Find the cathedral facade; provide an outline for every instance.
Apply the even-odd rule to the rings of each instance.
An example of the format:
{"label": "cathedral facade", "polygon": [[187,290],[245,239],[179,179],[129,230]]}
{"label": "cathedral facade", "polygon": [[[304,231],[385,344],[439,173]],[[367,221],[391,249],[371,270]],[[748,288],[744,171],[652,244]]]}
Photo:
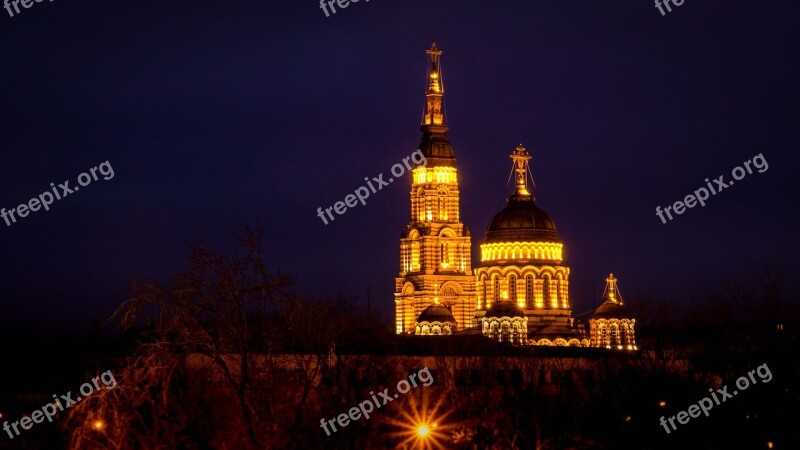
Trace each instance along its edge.
{"label": "cathedral facade", "polygon": [[573,320],[569,294],[570,269],[563,261],[564,247],[554,222],[538,205],[529,187],[531,156],[521,144],[511,154],[516,191],[507,199],[507,206],[495,215],[487,228],[480,250],[480,267],[473,270],[471,262],[471,238],[469,230],[460,220],[460,197],[455,154],[448,138],[443,106],[444,86],[441,74],[441,52],[434,43],[427,53],[429,59],[426,107],[421,126],[422,136],[419,149],[426,157],[427,165],[413,168],[410,195],[410,220],[400,237],[400,271],[395,281],[395,315],[396,333],[423,335],[480,334],[492,339],[516,345],[589,346],[632,350],[636,348],[633,328],[634,320],[622,303],[613,274],[606,281],[612,284],[603,304],[592,317],[589,328]]}

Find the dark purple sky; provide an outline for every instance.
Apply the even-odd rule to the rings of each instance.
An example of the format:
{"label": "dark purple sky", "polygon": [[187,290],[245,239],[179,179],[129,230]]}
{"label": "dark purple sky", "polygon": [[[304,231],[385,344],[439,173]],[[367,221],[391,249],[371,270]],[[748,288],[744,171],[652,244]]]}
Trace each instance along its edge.
{"label": "dark purple sky", "polygon": [[[447,112],[460,172],[463,221],[472,229],[475,258],[487,224],[504,203],[511,151],[521,141],[531,150],[539,205],[557,221],[572,269],[571,293],[576,313],[591,308],[609,270],[619,275],[623,296],[649,295],[684,302],[693,295],[746,274],[749,265],[769,261],[789,275],[789,291],[797,293],[800,250],[797,169],[799,8],[795,2],[704,2],[689,0],[662,18],[651,1],[527,1],[499,2],[363,0],[327,19],[314,0],[271,2],[60,1],[36,3],[13,18],[0,9],[0,206],[9,209],[78,174],[108,159],[116,174],[111,181],[98,181],[9,227],[1,222],[0,320],[83,328],[95,317],[105,317],[124,299],[132,277],[165,279],[185,267],[185,243],[197,240],[225,249],[233,232],[260,219],[267,229],[269,263],[296,277],[301,288],[314,295],[343,290],[365,302],[364,290],[372,288],[372,304],[391,312],[393,280],[399,268],[398,236],[409,217],[408,179],[392,184],[326,227],[315,214],[317,206],[328,207],[417,149],[425,83],[425,51],[433,40],[442,48]],[[770,170],[751,175],[665,226],[655,215],[655,207],[671,204],[713,179],[762,152]]]}

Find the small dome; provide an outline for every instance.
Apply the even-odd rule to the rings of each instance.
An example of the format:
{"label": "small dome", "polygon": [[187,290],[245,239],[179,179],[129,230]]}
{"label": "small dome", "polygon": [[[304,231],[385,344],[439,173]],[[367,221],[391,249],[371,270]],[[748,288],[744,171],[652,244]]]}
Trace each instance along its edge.
{"label": "small dome", "polygon": [[422,125],[421,128],[423,135],[418,148],[425,157],[427,167],[441,166],[446,167],[455,167],[455,160],[453,148],[446,135],[448,128],[446,125]]}
{"label": "small dome", "polygon": [[607,300],[599,307],[595,311],[592,318],[597,319],[629,319],[633,317],[628,308],[618,301]]}
{"label": "small dome", "polygon": [[514,195],[510,196],[507,207],[495,215],[487,229],[485,243],[509,242],[561,242],[555,224],[548,214],[536,206],[535,201],[530,195]]}
{"label": "small dome", "polygon": [[445,306],[440,304],[432,304],[424,309],[420,314],[416,322],[446,322],[457,323],[453,316],[451,310]]}
{"label": "small dome", "polygon": [[510,301],[500,301],[493,303],[487,312],[485,317],[524,317],[524,313],[514,302]]}

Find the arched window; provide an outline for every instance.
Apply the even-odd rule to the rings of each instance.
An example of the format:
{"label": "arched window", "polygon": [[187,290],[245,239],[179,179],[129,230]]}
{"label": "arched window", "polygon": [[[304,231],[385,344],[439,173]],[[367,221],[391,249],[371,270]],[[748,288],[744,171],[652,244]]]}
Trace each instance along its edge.
{"label": "arched window", "polygon": [[550,276],[546,273],[543,277],[543,303],[546,305],[551,306],[550,280]]}
{"label": "arched window", "polygon": [[500,300],[500,280],[498,275],[494,275],[493,278],[493,298],[495,302],[501,301]]}
{"label": "arched window", "polygon": [[526,289],[525,298],[526,307],[533,308],[534,304],[534,281],[533,276],[529,274],[530,275],[526,275],[525,280]]}
{"label": "arched window", "polygon": [[610,327],[611,329],[611,344],[614,345],[619,345],[620,343],[619,328],[617,323],[612,323]]}
{"label": "arched window", "polygon": [[485,274],[482,279],[482,299],[484,304],[484,308],[486,307],[486,303],[488,299],[487,294],[487,280]]}
{"label": "arched window", "polygon": [[426,201],[424,191],[420,190],[418,195],[417,206],[417,211],[418,215],[417,216],[419,221],[425,221]]}
{"label": "arched window", "polygon": [[447,204],[447,198],[448,194],[446,190],[441,190],[437,192],[438,200],[438,220],[444,221],[448,219]]}
{"label": "arched window", "polygon": [[517,296],[517,291],[516,287],[517,279],[516,275],[512,274],[509,277],[508,281],[509,287],[508,289],[509,293],[509,299],[515,303],[519,302],[518,301]]}
{"label": "arched window", "polygon": [[420,271],[420,244],[419,239],[413,239],[411,245],[411,271]]}
{"label": "arched window", "polygon": [[441,245],[441,264],[442,268],[448,268],[450,265],[450,252],[448,248],[449,247],[447,242],[443,242]]}

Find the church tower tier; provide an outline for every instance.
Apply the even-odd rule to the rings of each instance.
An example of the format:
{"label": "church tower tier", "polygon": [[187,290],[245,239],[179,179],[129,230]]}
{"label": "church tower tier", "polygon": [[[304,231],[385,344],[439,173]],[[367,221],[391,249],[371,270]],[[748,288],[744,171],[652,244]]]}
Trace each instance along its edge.
{"label": "church tower tier", "polygon": [[440,306],[437,311],[450,310],[455,323],[453,331],[474,327],[475,295],[475,280],[472,273],[471,254],[471,240],[469,230],[460,220],[460,198],[458,176],[453,148],[446,134],[448,130],[443,105],[444,87],[441,68],[441,52],[434,43],[426,53],[429,59],[427,78],[426,104],[421,126],[422,136],[419,148],[428,164],[413,168],[410,195],[410,221],[400,236],[400,272],[395,280],[396,334],[408,333],[435,334],[422,331],[436,328],[420,326],[420,315],[432,305]]}

